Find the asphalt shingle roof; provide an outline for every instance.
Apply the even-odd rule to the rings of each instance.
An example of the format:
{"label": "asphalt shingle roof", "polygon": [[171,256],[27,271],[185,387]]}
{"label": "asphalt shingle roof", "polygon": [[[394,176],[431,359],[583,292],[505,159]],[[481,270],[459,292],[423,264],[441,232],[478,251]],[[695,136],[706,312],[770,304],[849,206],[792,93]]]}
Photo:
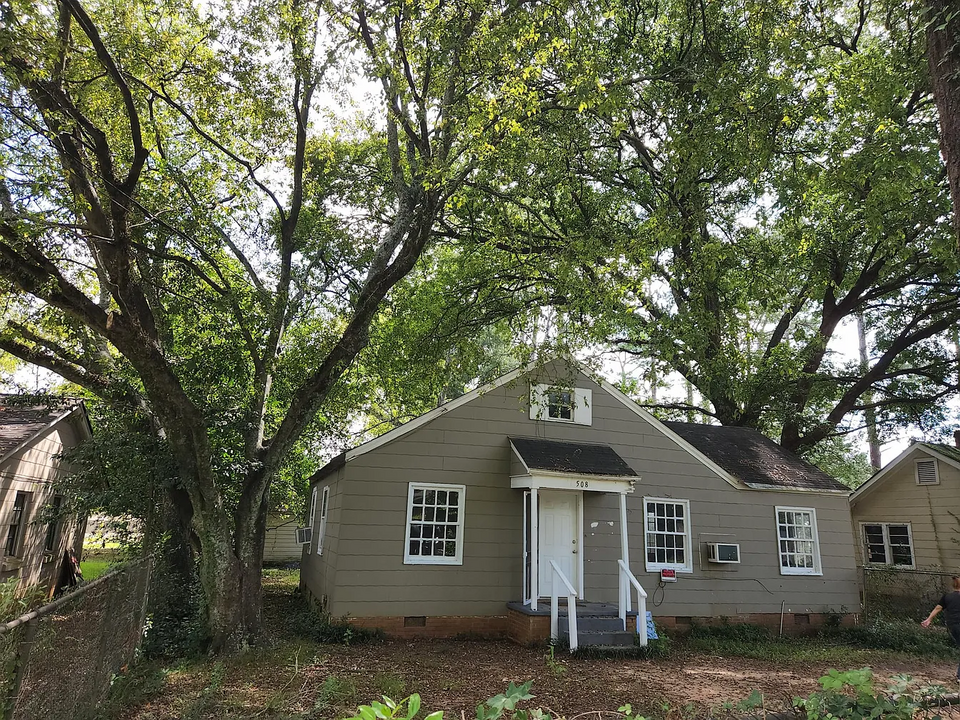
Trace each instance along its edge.
{"label": "asphalt shingle roof", "polygon": [[932,443],[922,442],[921,445],[929,448],[958,462],[960,462],[960,448],[951,445],[936,443]]}
{"label": "asphalt shingle roof", "polygon": [[750,487],[816,490],[850,491],[847,487],[823,471],[789,452],[756,430],[741,427],[705,425],[667,421],[665,425],[726,471]]}
{"label": "asphalt shingle roof", "polygon": [[65,413],[70,405],[50,406],[26,406],[11,403],[12,397],[0,397],[0,456],[4,456],[18,447],[56,419]]}
{"label": "asphalt shingle roof", "polygon": [[636,477],[637,473],[609,446],[597,444],[585,444],[515,437],[510,439],[515,449],[529,469],[589,475]]}

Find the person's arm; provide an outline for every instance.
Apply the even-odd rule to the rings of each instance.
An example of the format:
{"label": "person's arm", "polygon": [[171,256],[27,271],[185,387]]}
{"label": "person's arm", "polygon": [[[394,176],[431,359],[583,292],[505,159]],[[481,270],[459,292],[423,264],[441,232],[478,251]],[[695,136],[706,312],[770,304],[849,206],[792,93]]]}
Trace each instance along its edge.
{"label": "person's arm", "polygon": [[928,627],[933,619],[942,611],[943,607],[939,604],[934,607],[929,616],[925,620],[921,622],[922,627]]}

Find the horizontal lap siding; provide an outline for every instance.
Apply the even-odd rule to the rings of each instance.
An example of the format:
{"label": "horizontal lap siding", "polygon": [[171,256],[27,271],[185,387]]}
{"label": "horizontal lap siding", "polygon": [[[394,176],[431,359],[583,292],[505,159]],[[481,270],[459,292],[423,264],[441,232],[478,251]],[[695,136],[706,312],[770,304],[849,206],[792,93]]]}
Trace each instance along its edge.
{"label": "horizontal lap siding", "polygon": [[[730,533],[741,546],[744,562],[731,568],[697,561],[696,547],[694,573],[667,587],[654,614],[689,616],[754,612],[779,612],[782,600],[797,605],[797,612],[859,607],[850,518],[845,497],[743,490],[732,487],[684,449],[593,383],[581,377],[577,385],[593,389],[592,427],[530,420],[526,403],[527,383],[511,383],[438,417],[429,424],[349,462],[344,469],[344,497],[337,570],[336,613],[362,617],[382,616],[502,614],[505,602],[521,599],[522,491],[510,489],[511,457],[508,436],[609,444],[640,476],[628,506],[631,568],[652,597],[660,576],[644,572],[642,496],[649,495],[690,500],[693,538],[708,533]],[[457,566],[403,565],[408,486],[409,481],[466,485],[464,564]],[[621,541],[618,497],[587,492],[584,500],[582,549],[586,599],[615,601]],[[788,577],[779,574],[774,508],[777,504],[817,508],[823,577]]]}
{"label": "horizontal lap siding", "polygon": [[48,524],[36,522],[57,491],[54,483],[70,469],[57,458],[59,454],[77,445],[83,438],[73,424],[75,416],[71,416],[42,432],[27,445],[8,458],[0,468],[0,543],[5,543],[18,491],[31,493],[20,533],[22,538],[20,557],[22,564],[18,569],[0,573],[0,579],[19,578],[23,586],[55,582],[64,552],[69,548],[80,550],[79,528],[83,525],[73,516],[61,518],[55,548],[49,555],[44,551]]}
{"label": "horizontal lap siding", "polygon": [[[340,536],[344,484],[342,480],[344,470],[340,469],[317,485],[317,505],[314,519],[312,543],[304,545],[301,561],[301,585],[306,588],[316,602],[321,602],[325,597],[329,609],[339,616],[345,613],[335,613],[334,606],[337,590],[337,575],[339,562]],[[316,552],[320,523],[323,487],[329,487],[327,520],[323,540],[323,553],[318,556]]]}
{"label": "horizontal lap siding", "polygon": [[913,540],[917,568],[940,568],[952,572],[960,571],[960,505],[960,470],[937,459],[940,481],[939,485],[917,485],[914,460],[932,457],[920,452],[906,458],[874,489],[857,499],[852,506],[853,523],[857,537],[857,550],[859,559],[864,556],[860,527],[860,522],[910,523]]}

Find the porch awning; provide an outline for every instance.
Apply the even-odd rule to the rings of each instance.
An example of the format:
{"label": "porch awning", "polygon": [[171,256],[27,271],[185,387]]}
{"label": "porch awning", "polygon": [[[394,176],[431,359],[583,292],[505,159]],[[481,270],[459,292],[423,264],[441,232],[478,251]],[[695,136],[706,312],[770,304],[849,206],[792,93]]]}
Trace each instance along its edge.
{"label": "porch awning", "polygon": [[511,474],[512,486],[516,488],[543,487],[563,488],[615,492],[632,492],[638,474],[608,445],[565,442],[532,438],[509,438],[515,458],[523,466]]}

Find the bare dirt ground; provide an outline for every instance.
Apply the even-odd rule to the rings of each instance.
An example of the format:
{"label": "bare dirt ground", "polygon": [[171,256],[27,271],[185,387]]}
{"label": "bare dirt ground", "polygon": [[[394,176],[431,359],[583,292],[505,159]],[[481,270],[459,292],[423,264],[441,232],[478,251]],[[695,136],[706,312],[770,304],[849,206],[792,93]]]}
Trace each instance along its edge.
{"label": "bare dirt ground", "polygon": [[834,650],[831,660],[794,661],[749,659],[694,653],[678,647],[667,657],[658,659],[572,657],[559,651],[552,661],[544,648],[526,648],[502,641],[391,641],[370,645],[347,646],[319,645],[283,636],[283,603],[267,607],[266,617],[277,634],[275,646],[222,660],[202,659],[172,669],[142,668],[138,692],[131,692],[108,716],[136,720],[157,720],[169,718],[314,718],[318,720],[348,717],[358,705],[388,695],[396,699],[418,691],[425,711],[444,710],[446,718],[474,718],[477,704],[503,691],[508,683],[532,680],[535,699],[524,707],[540,707],[567,719],[583,713],[614,711],[626,703],[649,717],[668,720],[726,716],[724,705],[742,700],[756,690],[763,694],[766,709],[784,711],[793,697],[818,690],[817,679],[833,666],[840,670],[872,666],[880,687],[893,675],[907,674],[924,684],[942,684],[955,693],[956,665],[948,661],[933,661],[889,653]]}

